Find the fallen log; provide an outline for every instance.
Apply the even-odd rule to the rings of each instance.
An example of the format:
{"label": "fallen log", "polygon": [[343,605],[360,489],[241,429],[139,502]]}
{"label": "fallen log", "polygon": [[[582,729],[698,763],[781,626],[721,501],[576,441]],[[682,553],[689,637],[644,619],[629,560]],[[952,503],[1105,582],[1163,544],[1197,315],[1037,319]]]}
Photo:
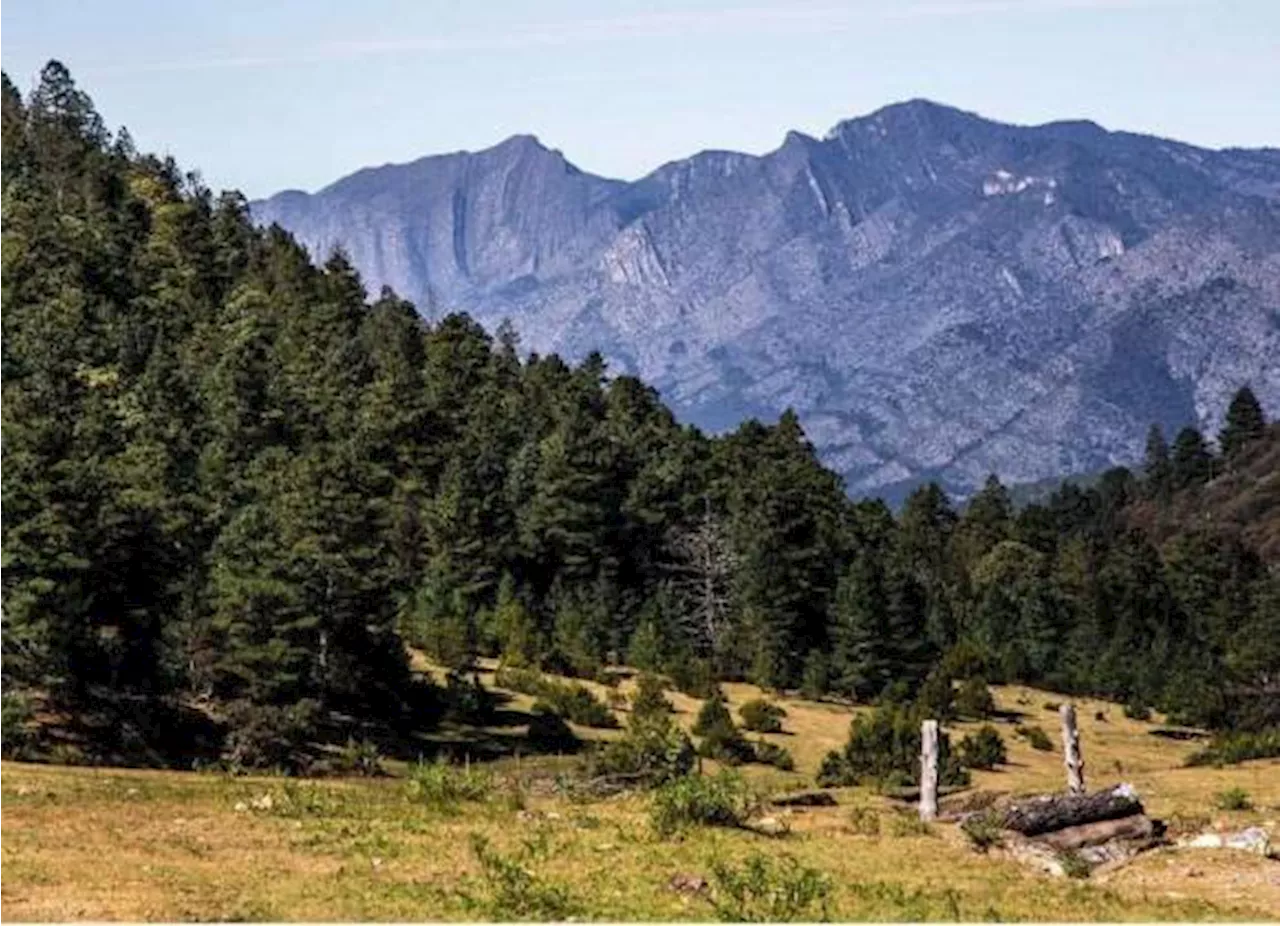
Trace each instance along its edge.
{"label": "fallen log", "polygon": [[1016,802],[1004,810],[999,821],[1001,828],[1012,830],[1026,836],[1033,836],[1086,824],[1129,817],[1143,813],[1143,807],[1131,785],[1123,784],[1109,790],[1090,794],[1049,795]]}
{"label": "fallen log", "polygon": [[824,791],[808,791],[776,796],[770,799],[771,805],[778,807],[826,807],[837,806],[837,802],[834,796]]}
{"label": "fallen log", "polygon": [[1144,814],[1137,814],[1127,817],[1071,826],[1037,836],[1035,841],[1049,846],[1058,851],[1066,851],[1101,845],[1116,840],[1146,840],[1158,835],[1159,826]]}

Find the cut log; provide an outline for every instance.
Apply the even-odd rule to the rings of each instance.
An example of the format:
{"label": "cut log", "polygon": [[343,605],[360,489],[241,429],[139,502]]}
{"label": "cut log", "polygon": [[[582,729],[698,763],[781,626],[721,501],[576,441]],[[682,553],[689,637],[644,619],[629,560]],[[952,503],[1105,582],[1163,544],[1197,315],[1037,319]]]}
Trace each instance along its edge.
{"label": "cut log", "polygon": [[1157,835],[1157,824],[1142,813],[1127,817],[1067,827],[1035,837],[1036,841],[1060,851],[1073,850],[1091,846],[1097,846],[1115,840],[1145,840]]}
{"label": "cut log", "polygon": [[1128,817],[1143,813],[1143,807],[1131,785],[1123,784],[1109,790],[1089,795],[1048,795],[1014,803],[1003,812],[1001,826],[1027,836],[1032,836],[1091,823]]}

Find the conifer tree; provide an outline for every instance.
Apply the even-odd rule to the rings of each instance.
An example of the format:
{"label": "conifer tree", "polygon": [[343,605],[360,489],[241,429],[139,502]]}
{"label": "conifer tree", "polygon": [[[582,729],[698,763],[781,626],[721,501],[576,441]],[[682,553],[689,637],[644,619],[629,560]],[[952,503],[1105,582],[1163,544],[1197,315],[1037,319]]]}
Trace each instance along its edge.
{"label": "conifer tree", "polygon": [[1234,459],[1244,447],[1262,437],[1265,430],[1266,423],[1262,408],[1253,391],[1246,385],[1237,390],[1228,406],[1223,427],[1219,434],[1218,443],[1223,456],[1228,460]]}

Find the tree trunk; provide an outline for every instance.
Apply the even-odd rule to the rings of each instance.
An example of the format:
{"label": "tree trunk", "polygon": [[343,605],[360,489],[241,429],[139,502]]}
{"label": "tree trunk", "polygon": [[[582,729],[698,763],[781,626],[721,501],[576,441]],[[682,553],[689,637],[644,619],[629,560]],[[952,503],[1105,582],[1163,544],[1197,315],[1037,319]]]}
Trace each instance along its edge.
{"label": "tree trunk", "polygon": [[1127,817],[1072,826],[1041,835],[1035,839],[1060,851],[1079,849],[1083,847],[1100,845],[1115,839],[1128,840],[1145,840],[1157,835],[1157,826],[1151,819],[1141,813]]}
{"label": "tree trunk", "polygon": [[1124,784],[1109,790],[1089,795],[1073,794],[1032,798],[1012,805],[1003,814],[1002,827],[1028,836],[1032,836],[1096,822],[1119,819],[1143,813],[1143,807],[1131,785]]}
{"label": "tree trunk", "polygon": [[922,726],[922,739],[919,816],[922,821],[930,821],[936,819],[938,807],[938,722],[934,720],[924,720]]}
{"label": "tree trunk", "polygon": [[1066,769],[1069,792],[1083,795],[1085,791],[1083,768],[1083,761],[1081,756],[1075,709],[1072,704],[1063,704],[1060,709],[1064,749],[1064,764]]}

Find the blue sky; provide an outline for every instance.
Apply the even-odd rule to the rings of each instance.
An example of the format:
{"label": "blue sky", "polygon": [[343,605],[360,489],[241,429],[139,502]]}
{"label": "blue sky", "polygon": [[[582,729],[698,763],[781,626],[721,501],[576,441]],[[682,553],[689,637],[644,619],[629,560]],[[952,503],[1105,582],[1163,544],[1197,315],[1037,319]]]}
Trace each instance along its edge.
{"label": "blue sky", "polygon": [[836,122],[906,98],[925,97],[1018,124],[1087,117],[1107,127],[1155,133],[1210,147],[1280,145],[1280,0],[743,0],[609,0],[394,2],[390,0],[281,0],[70,2],[66,0],[6,0],[0,10],[3,67],[26,90],[43,62],[54,56],[67,64],[112,126],[127,125],[141,148],[171,153],[216,188],[237,187],[256,197],[284,188],[315,189],[361,166],[404,161],[429,153],[486,147],[514,133],[530,132],[586,170],[629,179],[706,147],[759,152],[775,148],[789,128],[820,135]]}

